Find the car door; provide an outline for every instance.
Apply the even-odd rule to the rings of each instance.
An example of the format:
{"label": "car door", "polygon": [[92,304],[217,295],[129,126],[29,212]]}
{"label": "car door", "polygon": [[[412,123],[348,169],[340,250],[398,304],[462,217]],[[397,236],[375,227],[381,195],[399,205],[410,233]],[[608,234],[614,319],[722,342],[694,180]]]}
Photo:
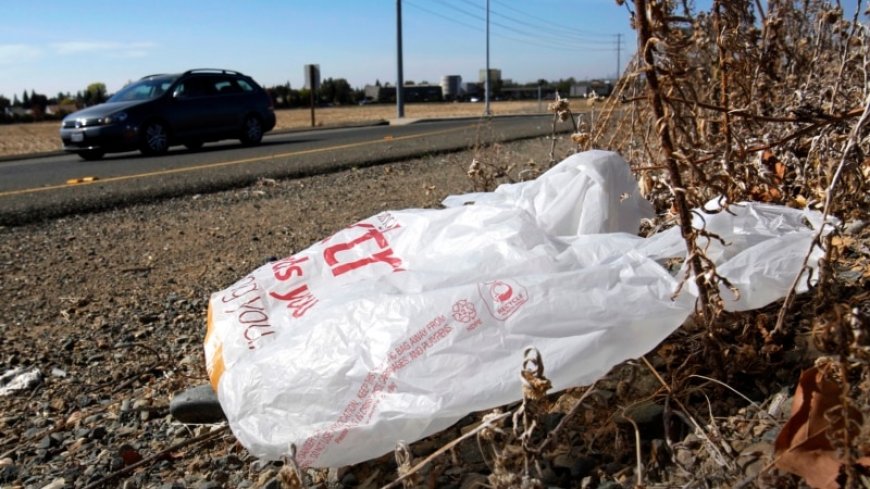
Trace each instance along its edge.
{"label": "car door", "polygon": [[234,137],[238,135],[242,126],[242,119],[245,114],[246,101],[248,97],[244,90],[237,82],[236,78],[229,76],[218,76],[215,83],[216,99],[216,116],[220,122],[222,132],[229,137]]}
{"label": "car door", "polygon": [[217,95],[215,88],[216,77],[212,75],[192,75],[180,81],[176,86],[173,92],[170,107],[169,123],[172,127],[173,133],[180,140],[206,140],[215,138],[222,131],[222,127],[226,122],[222,120],[220,104],[216,103]]}

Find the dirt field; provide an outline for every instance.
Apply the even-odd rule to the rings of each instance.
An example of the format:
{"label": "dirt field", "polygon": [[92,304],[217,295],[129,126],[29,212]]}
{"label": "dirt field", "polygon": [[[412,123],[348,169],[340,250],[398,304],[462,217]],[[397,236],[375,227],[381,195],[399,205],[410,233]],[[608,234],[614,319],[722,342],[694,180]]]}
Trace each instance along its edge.
{"label": "dirt field", "polygon": [[[0,125],[0,156],[16,155],[59,150],[61,147],[58,135],[59,121],[52,121],[43,123]],[[323,127],[392,119],[396,119],[396,106],[391,104],[378,104],[376,105],[320,108],[315,111],[315,124]],[[408,104],[405,108],[405,118],[431,118],[477,116],[482,114],[485,106],[481,103],[448,103],[430,104]],[[276,130],[311,127],[310,109],[283,109],[276,111],[277,121]],[[491,110],[494,115],[520,114],[543,112],[547,106],[536,101],[492,102]]]}

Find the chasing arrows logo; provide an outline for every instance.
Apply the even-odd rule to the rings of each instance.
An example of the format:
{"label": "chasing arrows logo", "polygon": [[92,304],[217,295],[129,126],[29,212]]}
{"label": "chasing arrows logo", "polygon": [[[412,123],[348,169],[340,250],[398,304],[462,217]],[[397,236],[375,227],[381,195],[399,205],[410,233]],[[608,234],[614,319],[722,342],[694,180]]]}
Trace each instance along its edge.
{"label": "chasing arrows logo", "polygon": [[524,304],[528,301],[528,294],[526,289],[514,281],[505,279],[482,283],[478,286],[480,295],[487,307],[490,313],[497,319],[504,321],[512,315]]}

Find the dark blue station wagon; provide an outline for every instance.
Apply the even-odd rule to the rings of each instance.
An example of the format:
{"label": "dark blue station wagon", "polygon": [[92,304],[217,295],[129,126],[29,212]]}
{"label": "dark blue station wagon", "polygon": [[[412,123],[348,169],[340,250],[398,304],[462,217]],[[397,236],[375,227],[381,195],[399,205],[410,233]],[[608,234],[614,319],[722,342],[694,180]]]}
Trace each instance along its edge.
{"label": "dark blue station wagon", "polygon": [[66,116],[62,122],[60,133],[64,150],[75,153],[87,160],[101,159],[106,153],[138,150],[147,155],[159,155],[167,152],[170,146],[181,144],[192,150],[198,149],[206,142],[237,138],[245,145],[259,144],[264,133],[274,128],[276,120],[271,98],[252,78],[232,70],[198,69],[178,74],[148,76],[126,86],[102,104],[86,108]]}

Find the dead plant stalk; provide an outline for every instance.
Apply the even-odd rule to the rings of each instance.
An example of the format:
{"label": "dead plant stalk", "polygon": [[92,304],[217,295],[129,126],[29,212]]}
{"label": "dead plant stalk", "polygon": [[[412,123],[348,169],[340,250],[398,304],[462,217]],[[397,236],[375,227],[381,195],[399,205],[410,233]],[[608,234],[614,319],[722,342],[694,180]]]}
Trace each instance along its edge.
{"label": "dead plant stalk", "polygon": [[808,263],[813,251],[819,244],[823,235],[828,227],[828,221],[831,211],[831,207],[837,187],[848,157],[857,143],[860,131],[870,116],[870,101],[866,102],[863,114],[852,130],[833,177],[825,190],[825,201],[822,218],[822,223],[816,231],[809,249],[803,259],[801,270],[795,278],[784,300],[777,317],[777,321],[773,333],[779,333],[784,325],[786,315],[795,297],[797,288],[808,267]]}
{"label": "dead plant stalk", "polygon": [[690,259],[690,266],[698,288],[700,306],[703,317],[708,322],[712,321],[707,283],[704,278],[701,257],[697,254],[696,233],[692,226],[692,220],[686,197],[686,190],[674,152],[674,146],[671,138],[669,120],[665,111],[662,92],[659,83],[653,49],[657,40],[653,38],[648,11],[648,2],[644,0],[635,0],[636,14],[638,29],[639,48],[643,55],[643,59],[646,65],[646,75],[649,96],[656,120],[656,125],[668,172],[676,209],[678,214],[682,238],[685,242]]}

